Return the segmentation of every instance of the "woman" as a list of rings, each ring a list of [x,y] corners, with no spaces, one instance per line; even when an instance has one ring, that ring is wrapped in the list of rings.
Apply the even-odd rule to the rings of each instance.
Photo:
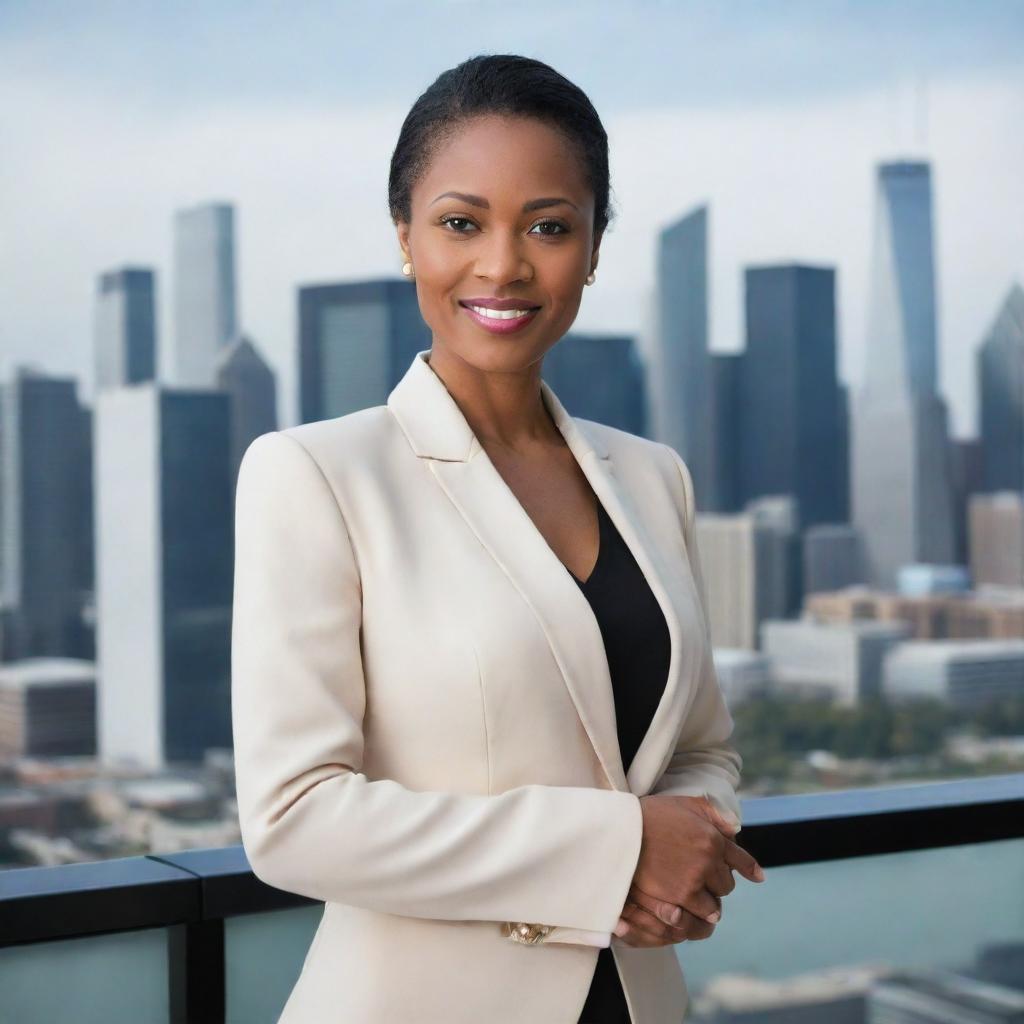
[[[672,944],[710,935],[736,870],[757,881],[758,865],[732,838],[740,826],[739,755],[728,742],[733,726],[714,674],[694,532],[694,498],[688,469],[671,447],[570,415],[540,376],[542,358],[572,326],[585,283],[592,283],[608,212],[607,138],[596,112],[581,91],[541,61],[500,54],[474,58],[445,73],[417,100],[402,129],[391,163],[390,210],[433,346],[418,354],[383,406],[259,436],[246,451],[237,485],[233,695],[237,792],[243,843],[255,875],[273,886],[324,901],[324,914],[280,1021],[288,1024],[511,1021],[668,1023],[682,1020],[688,995]]]

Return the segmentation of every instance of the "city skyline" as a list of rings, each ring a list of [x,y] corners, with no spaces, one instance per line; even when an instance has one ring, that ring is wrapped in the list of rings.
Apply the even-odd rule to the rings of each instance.
[[[706,5],[651,5],[650,22],[674,24],[692,44],[673,88],[646,71],[623,92],[606,59],[584,44],[575,57],[553,39],[560,22],[546,27],[544,39],[528,27],[504,27],[502,48],[545,58],[588,90],[609,131],[617,219],[604,242],[596,287],[589,289],[574,330],[640,334],[653,285],[657,231],[705,202],[709,210],[709,335],[712,352],[743,348],[743,269],[787,262],[836,268],[840,377],[854,383],[862,374],[874,165],[907,156],[929,160],[934,171],[940,390],[950,399],[952,431],[956,437],[975,434],[974,354],[1013,281],[1024,277],[1024,246],[1011,227],[1024,222],[1024,141],[1010,128],[1024,117],[1024,74],[1008,62],[1024,34],[1024,15],[1003,4],[985,4],[972,20],[953,4],[933,5],[924,30],[920,3],[886,8],[889,47],[862,59],[881,9],[871,2],[849,12],[826,3],[833,25],[805,4],[790,5],[770,21],[753,14],[736,30]],[[75,27],[88,41],[88,62],[58,39],[43,13],[7,12],[0,50],[2,93],[0,119],[12,144],[0,214],[25,245],[0,252],[0,281],[8,317],[0,332],[0,375],[22,361],[81,379],[83,400],[92,400],[91,302],[97,274],[131,263],[156,268],[160,351],[174,334],[170,307],[173,212],[196,202],[227,200],[238,210],[239,320],[280,376],[282,424],[297,422],[296,296],[299,285],[398,276],[398,247],[385,203],[387,164],[404,112],[437,73],[483,47],[467,43],[464,31],[404,60],[384,61],[355,84],[354,59],[376,15],[346,33],[335,80],[324,83],[324,43],[350,27],[317,5],[296,15],[284,40],[262,31],[260,47],[277,46],[282,74],[267,81],[237,70],[254,56],[230,39],[233,15],[202,16],[187,7],[169,20],[170,43],[160,58],[142,62],[131,44],[138,18],[112,18],[109,4]],[[485,38],[499,11],[485,4],[474,10],[474,37]],[[710,71],[703,40],[735,74]],[[577,37],[589,31],[570,3],[564,16]],[[643,63],[628,45],[616,61],[638,70]],[[418,22],[411,9],[400,27],[395,46]],[[280,14],[256,4],[264,28]],[[812,40],[832,48],[827,70]],[[462,5],[448,3],[454,28]],[[179,62],[198,54],[187,75]],[[304,44],[312,60],[297,60]]]
[[[729,0],[568,0],[554,6],[474,0],[144,5],[0,4],[0,303],[0,736],[0,1017],[51,1022],[90,1012],[111,1019],[273,1020],[306,976],[325,927],[412,912],[416,937],[462,913],[425,890],[445,864],[493,889],[494,856],[473,851],[503,849],[509,879],[524,875],[503,835],[547,824],[516,795],[546,781],[552,813],[574,815],[586,788],[700,796],[745,828],[738,844],[764,860],[770,886],[737,891],[716,942],[679,942],[641,985],[616,952],[632,1016],[662,1019],[652,990],[677,958],[693,1023],[725,1017],[818,1020],[1009,1018],[1024,1013],[1024,944],[1016,888],[1024,812],[1024,172],[1024,0]],[[543,359],[543,389],[566,446],[494,446],[423,358],[432,341],[387,214],[388,161],[405,111],[437,74],[475,54],[506,51],[545,59],[590,94],[610,134],[613,222],[578,317]],[[559,943],[608,938],[584,913],[611,876],[598,863],[579,906],[542,908],[536,887],[494,905],[491,934]],[[597,558],[586,581],[539,512],[581,520],[569,480],[597,501]],[[337,970],[325,949],[323,1004],[388,1013],[365,977]],[[966,899],[957,928],[934,895],[954,877]],[[431,993],[418,993],[394,1012],[430,1016]],[[413,817],[419,843],[386,864]],[[880,928],[864,892],[885,902],[894,925]],[[465,941],[486,946],[487,921],[469,920]],[[463,343],[485,347],[487,326],[468,325]],[[455,975],[435,990],[437,1008],[451,1003]],[[487,180],[444,186],[489,194]],[[417,261],[421,289],[441,280]],[[341,861],[323,846],[343,834]]]

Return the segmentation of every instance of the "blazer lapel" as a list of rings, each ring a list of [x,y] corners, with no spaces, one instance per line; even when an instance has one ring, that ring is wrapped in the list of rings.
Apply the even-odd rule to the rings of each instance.
[[[587,600],[480,445],[451,394],[426,361],[430,350],[419,351],[408,370],[386,401],[417,455],[427,460],[435,477],[463,518],[533,610],[546,635],[578,713],[612,788],[647,794],[667,764],[681,720],[682,679],[691,679],[697,668],[692,652],[682,649],[680,617],[673,596],[674,580],[615,473],[614,461],[600,437],[570,416],[547,383],[541,382],[544,399],[552,417],[597,496],[636,559],[665,615],[671,642],[669,677],[658,707],[626,777],[619,748],[612,685],[600,628]]]

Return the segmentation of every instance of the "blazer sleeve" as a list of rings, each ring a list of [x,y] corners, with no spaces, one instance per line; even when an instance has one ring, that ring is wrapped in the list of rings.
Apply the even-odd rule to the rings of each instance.
[[[687,466],[677,452],[668,445],[664,445],[671,454],[682,481],[684,496],[683,520],[685,545],[703,613],[704,653],[695,696],[685,719],[668,766],[651,792],[673,795],[705,796],[728,819],[734,823],[738,832],[742,827],[742,810],[736,791],[739,785],[743,761],[730,739],[734,731],[734,723],[720,689],[712,656],[713,651],[708,620],[706,591],[696,537],[696,508],[692,478]]]
[[[632,793],[594,788],[526,784],[493,796],[414,790],[387,778],[370,779],[363,771],[365,687],[361,649],[362,596],[358,562],[340,504],[317,462],[297,438],[280,431],[257,436],[243,455],[236,488],[234,589],[232,629],[232,711],[237,800],[242,843],[254,874],[271,886],[322,901],[335,901],[398,915],[445,920],[541,921],[569,942],[591,932],[608,933],[615,926],[631,883],[643,839],[640,799]]]

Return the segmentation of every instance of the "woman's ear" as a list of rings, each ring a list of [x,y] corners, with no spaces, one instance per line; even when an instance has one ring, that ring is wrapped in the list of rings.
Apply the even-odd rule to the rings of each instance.
[[[409,240],[410,227],[408,223],[404,221],[397,221],[396,228],[399,245],[406,260],[411,258],[411,250]]]

